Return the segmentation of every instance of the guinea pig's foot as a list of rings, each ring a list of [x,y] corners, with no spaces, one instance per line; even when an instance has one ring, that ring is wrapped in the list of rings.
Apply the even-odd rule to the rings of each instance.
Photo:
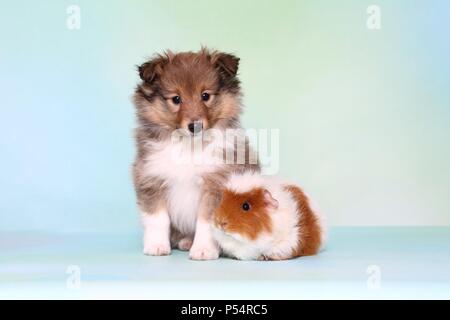
[[[145,255],[158,256],[170,255],[171,252],[170,243],[144,243],[144,247],[143,252]]]
[[[187,251],[191,249],[193,241],[193,239],[188,237],[185,237],[180,240],[177,245],[178,249],[185,251]]]
[[[219,249],[213,246],[209,247],[194,247],[196,246],[192,247],[189,253],[189,255],[190,259],[195,260],[211,260],[218,259],[219,255]]]
[[[270,259],[270,258],[264,255],[262,255],[256,260],[261,261],[269,261]]]

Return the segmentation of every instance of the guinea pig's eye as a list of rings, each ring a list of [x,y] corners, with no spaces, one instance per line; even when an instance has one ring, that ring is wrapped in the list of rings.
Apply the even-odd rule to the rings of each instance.
[[[206,92],[203,92],[201,96],[202,100],[206,102],[207,101],[210,99],[210,94]]]
[[[242,204],[242,209],[245,211],[249,211],[250,209],[250,204],[247,202],[246,202]]]
[[[175,97],[171,97],[173,98],[171,99],[174,104],[177,105],[181,103],[181,97],[179,96],[173,96]]]

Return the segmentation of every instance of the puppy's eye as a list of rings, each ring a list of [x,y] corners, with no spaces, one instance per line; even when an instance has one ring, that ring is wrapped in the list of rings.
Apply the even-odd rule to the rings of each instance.
[[[177,105],[181,103],[181,97],[179,96],[175,96],[173,97],[172,98],[172,102]]]
[[[250,204],[247,202],[246,202],[242,204],[242,209],[245,211],[249,211],[250,209]]]
[[[210,94],[206,92],[204,92],[203,94],[202,92],[201,98],[202,96],[202,100],[206,102],[207,101],[210,99]]]

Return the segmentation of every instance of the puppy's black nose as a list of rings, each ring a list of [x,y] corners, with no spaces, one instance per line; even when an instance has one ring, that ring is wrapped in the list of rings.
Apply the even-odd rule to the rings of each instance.
[[[203,128],[203,123],[200,121],[196,121],[188,124],[188,128],[189,130],[192,134],[196,134],[201,132]]]

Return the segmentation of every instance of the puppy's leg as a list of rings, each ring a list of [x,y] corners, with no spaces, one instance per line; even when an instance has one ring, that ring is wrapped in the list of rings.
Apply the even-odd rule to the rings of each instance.
[[[141,213],[142,217],[142,223],[144,227],[144,233],[143,242],[144,248],[143,250],[144,254],[149,255],[159,256],[164,255],[168,255],[171,253],[170,238],[170,221],[168,213],[165,208],[161,208],[156,211],[152,213],[144,212]]]
[[[167,255],[171,253],[170,242],[170,220],[165,199],[165,194],[164,181],[155,177],[150,178],[142,175],[143,169],[141,161],[134,164],[134,180],[138,202],[138,206],[140,211],[142,224],[144,228],[143,247],[144,254],[151,255]]]
[[[198,217],[196,227],[196,231],[193,243],[189,253],[190,258],[194,260],[209,260],[218,259],[219,255],[219,250],[217,245],[212,237],[210,226],[210,222],[206,219],[202,217]]]
[[[189,255],[191,259],[196,260],[208,260],[217,259],[219,256],[219,249],[215,241],[212,236],[212,232],[210,224],[210,219],[213,211],[217,202],[217,200],[213,194],[208,193],[204,193],[200,201],[199,210],[197,218],[196,229],[194,239]]]

